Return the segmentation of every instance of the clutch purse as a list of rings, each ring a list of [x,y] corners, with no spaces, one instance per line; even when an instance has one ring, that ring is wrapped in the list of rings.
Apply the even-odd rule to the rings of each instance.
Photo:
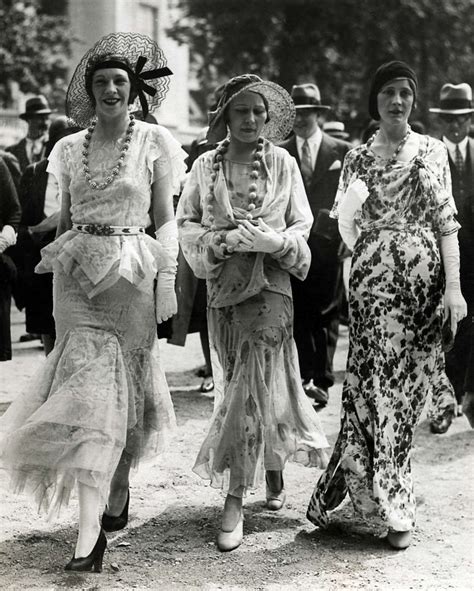
[[[315,221],[311,230],[311,234],[331,240],[338,240],[339,238],[338,224],[336,220],[330,217],[330,213],[328,209],[320,209],[317,214]]]
[[[455,336],[451,328],[450,314],[449,313],[443,324],[442,329],[442,348],[444,352],[449,352],[453,348]]]

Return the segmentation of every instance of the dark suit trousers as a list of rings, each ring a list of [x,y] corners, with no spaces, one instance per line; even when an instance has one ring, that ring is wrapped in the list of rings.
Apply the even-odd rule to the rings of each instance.
[[[294,336],[298,351],[301,378],[306,381],[312,378],[317,386],[326,389],[334,384],[333,365],[333,360],[337,343],[341,297],[343,292],[342,273],[342,266],[337,254],[337,244],[329,247],[326,239],[310,238],[309,243],[312,253],[312,261],[309,273],[304,282],[292,277],[292,283],[294,310]]]

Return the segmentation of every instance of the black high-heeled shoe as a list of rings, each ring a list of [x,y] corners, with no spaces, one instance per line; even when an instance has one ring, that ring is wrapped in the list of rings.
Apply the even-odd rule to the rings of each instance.
[[[102,572],[103,555],[107,546],[107,540],[102,528],[96,543],[93,549],[89,555],[85,557],[73,558],[66,564],[65,569],[67,571],[78,571],[87,572],[93,571],[98,573]]]
[[[110,532],[118,531],[122,529],[127,525],[128,521],[128,515],[130,495],[129,490],[127,494],[127,499],[124,508],[119,516],[111,516],[104,512],[102,516],[102,527],[105,531]]]

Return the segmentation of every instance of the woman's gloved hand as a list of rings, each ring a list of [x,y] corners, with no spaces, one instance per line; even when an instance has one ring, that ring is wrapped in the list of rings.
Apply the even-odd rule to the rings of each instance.
[[[156,239],[161,245],[168,256],[168,266],[160,270],[158,274],[155,295],[155,309],[156,321],[159,324],[172,317],[177,311],[177,300],[175,290],[175,282],[177,267],[177,259],[179,250],[177,224],[175,220],[171,220],[162,225],[155,233]]]

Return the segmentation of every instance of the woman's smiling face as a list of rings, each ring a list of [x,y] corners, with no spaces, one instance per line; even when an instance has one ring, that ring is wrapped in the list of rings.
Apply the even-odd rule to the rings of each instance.
[[[244,91],[231,101],[227,109],[227,118],[230,131],[231,137],[245,143],[251,143],[256,141],[260,135],[268,115],[265,102],[261,95],[250,91]]]
[[[95,101],[96,114],[99,116],[114,117],[128,110],[128,104],[131,88],[129,77],[126,71],[120,68],[104,68],[96,70],[92,77],[92,91]]]

